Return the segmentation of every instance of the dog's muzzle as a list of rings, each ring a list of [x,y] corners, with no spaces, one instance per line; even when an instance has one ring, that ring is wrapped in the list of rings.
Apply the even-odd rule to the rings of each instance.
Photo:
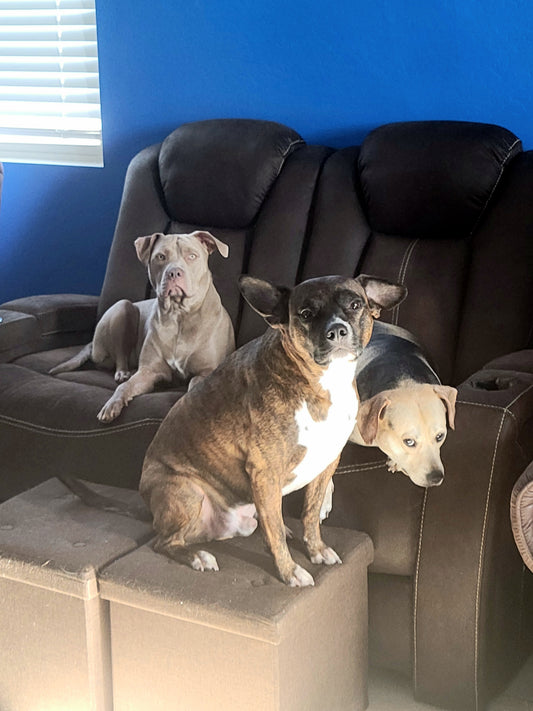
[[[171,265],[166,269],[161,283],[160,294],[163,298],[171,297],[179,299],[186,298],[189,294],[188,281],[184,269],[176,265]]]
[[[321,365],[325,364],[335,357],[342,357],[350,354],[355,360],[360,354],[362,349],[355,343],[353,328],[346,322],[338,318],[329,321],[324,330],[322,343],[315,355],[315,361]]]

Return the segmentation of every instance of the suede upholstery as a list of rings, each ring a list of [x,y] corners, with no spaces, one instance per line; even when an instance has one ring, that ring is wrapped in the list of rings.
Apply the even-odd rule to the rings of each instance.
[[[231,246],[229,260],[211,257],[215,283],[234,322],[238,345],[261,333],[265,325],[240,300],[235,280],[242,271],[289,286],[306,278],[328,274],[373,274],[406,284],[410,294],[399,307],[381,317],[413,331],[430,356],[443,382],[459,388],[456,424],[442,451],[447,476],[441,488],[425,491],[400,474],[390,475],[381,451],[347,444],[336,476],[331,525],[359,529],[370,534],[376,550],[369,581],[370,661],[412,676],[417,698],[447,708],[481,710],[516,668],[522,647],[525,591],[533,589],[514,542],[508,514],[512,486],[533,457],[533,275],[533,151],[523,152],[519,140],[506,129],[490,125],[443,121],[390,124],[376,129],[359,145],[335,151],[305,144],[291,129],[267,122],[225,120],[183,125],[160,144],[143,150],[130,164],[98,310],[99,314],[119,298],[141,299],[149,295],[148,281],[131,245],[138,235],[205,227]],[[136,398],[113,425],[99,425],[95,415],[114,385],[111,374],[89,369],[52,378],[45,373],[73,349],[73,321],[53,340],[41,327],[47,297],[27,298],[0,307],[33,317],[17,326],[18,350],[1,347],[0,388],[0,498],[7,498],[62,471],[91,480],[127,487],[137,486],[144,452],[162,418],[184,389],[170,389]],[[293,494],[286,502],[287,513],[297,514],[301,497]],[[85,307],[95,309],[94,296]],[[85,316],[79,328],[86,333]]]

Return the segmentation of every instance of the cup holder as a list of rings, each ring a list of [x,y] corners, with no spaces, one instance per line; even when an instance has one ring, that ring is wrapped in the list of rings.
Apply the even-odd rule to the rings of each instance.
[[[489,376],[485,377],[477,377],[470,381],[470,386],[475,389],[490,391],[503,391],[511,388],[516,384],[516,379],[512,377],[498,376]]]

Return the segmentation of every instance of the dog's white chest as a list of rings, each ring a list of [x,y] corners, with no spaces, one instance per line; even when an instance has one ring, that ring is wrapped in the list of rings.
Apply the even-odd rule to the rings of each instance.
[[[175,355],[170,356],[165,360],[172,370],[178,373],[181,377],[185,378],[187,374],[184,365],[184,360],[180,358],[179,360]]]
[[[281,490],[284,495],[305,486],[327,468],[338,456],[354,428],[357,414],[358,402],[353,383],[356,362],[343,357],[332,361],[320,381],[323,388],[329,392],[331,401],[326,420],[318,421],[313,420],[306,401],[294,415],[298,428],[298,444],[307,448],[303,460],[293,470],[295,478]]]

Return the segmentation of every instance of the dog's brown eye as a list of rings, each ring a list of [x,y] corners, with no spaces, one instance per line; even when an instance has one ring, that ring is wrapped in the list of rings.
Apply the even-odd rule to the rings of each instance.
[[[166,259],[166,255],[162,253],[159,253],[156,255],[156,259],[159,261],[165,261]]]
[[[309,309],[304,309],[300,311],[300,314],[299,314],[303,321],[304,320],[309,320],[312,316],[312,311]]]
[[[187,259],[190,261],[192,261],[196,260],[198,255],[195,253],[190,253],[187,255]]]
[[[403,440],[403,441],[406,446],[412,448],[416,446],[416,442],[415,440],[410,438],[407,438]]]
[[[360,304],[361,305],[359,301],[354,301],[350,303],[350,307],[352,310],[356,310],[360,308]]]
[[[436,437],[436,441],[439,443],[443,441],[445,436],[445,434],[441,432],[442,433],[437,434]]]

